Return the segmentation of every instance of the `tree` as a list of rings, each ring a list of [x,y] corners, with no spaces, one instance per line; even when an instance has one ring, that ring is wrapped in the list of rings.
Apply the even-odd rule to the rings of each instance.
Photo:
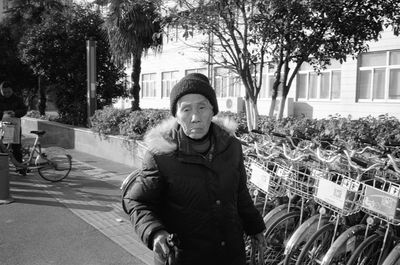
[[[258,120],[257,98],[263,83],[262,75],[264,71],[266,54],[268,53],[269,46],[266,40],[265,36],[259,35],[259,32],[255,31],[253,17],[257,13],[257,3],[263,1],[249,0],[217,0],[201,1],[179,0],[177,6],[170,8],[167,16],[165,20],[166,24],[179,25],[184,30],[183,37],[191,36],[196,29],[201,34],[210,36],[211,41],[206,40],[200,43],[199,50],[209,53],[211,59],[208,63],[222,66],[236,73],[240,78],[246,90],[245,98],[246,104],[247,125],[249,130],[257,128]]]
[[[35,94],[36,80],[34,74],[28,65],[24,64],[18,57],[17,42],[12,36],[11,31],[12,30],[9,24],[3,23],[0,26],[0,82],[7,80],[13,84],[13,88],[15,93],[21,96],[25,99],[27,105],[31,107],[31,95]]]
[[[35,25],[40,24],[44,15],[55,10],[58,11],[62,11],[65,7],[62,0],[50,0],[46,1],[42,0],[14,0],[12,6],[7,12],[7,18],[5,23],[9,26],[11,39],[17,44],[28,29]],[[39,92],[39,111],[41,115],[45,115],[46,105],[46,98],[45,87],[42,83],[44,81],[40,79],[40,75],[38,75],[34,85],[30,84],[30,89],[26,90],[27,97],[30,98],[34,97]]]
[[[385,20],[385,13],[394,11],[386,4],[386,0],[361,0],[357,1],[339,0],[329,0],[325,1],[315,0],[304,0],[300,1],[292,0],[270,0],[258,2],[258,8],[259,12],[254,19],[257,31],[274,47],[271,56],[271,60],[276,66],[271,108],[269,114],[272,115],[278,93],[278,86],[282,86],[282,98],[278,118],[282,118],[284,106],[292,83],[303,63],[309,63],[318,71],[329,65],[331,59],[335,59],[341,62],[346,61],[348,56],[356,57],[359,53],[367,51],[368,47],[365,42],[378,39],[383,29]]]
[[[132,72],[131,76],[133,84],[130,90],[130,93],[133,99],[131,110],[140,110],[139,101],[140,84],[139,82],[141,70],[141,62],[142,56],[147,54],[147,51],[153,47],[156,51],[161,48],[162,40],[160,30],[160,18],[157,9],[156,1],[146,0],[110,0],[110,12],[106,20],[104,25],[107,30],[110,44],[110,48],[113,55],[113,59],[119,64],[132,63]]]
[[[87,117],[86,76],[86,40],[92,37],[97,41],[97,68],[98,80],[96,97],[98,109],[111,103],[113,98],[124,95],[124,87],[122,83],[125,76],[122,67],[117,67],[112,61],[108,43],[105,37],[105,33],[102,28],[103,21],[99,14],[87,8],[74,5],[67,10],[52,12],[45,16],[40,24],[33,27],[27,31],[19,46],[20,54],[23,61],[31,66],[35,74],[40,75],[50,86],[47,92],[55,95],[59,116],[64,122],[76,125],[85,125]]]

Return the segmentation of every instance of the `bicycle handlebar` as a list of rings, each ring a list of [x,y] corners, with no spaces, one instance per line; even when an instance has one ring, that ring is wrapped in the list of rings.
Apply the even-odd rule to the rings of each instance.
[[[329,163],[328,164],[332,163],[339,158],[340,158],[340,155],[338,154],[334,156],[329,159],[325,159],[323,156],[322,158],[321,149],[318,147],[315,153],[314,153],[319,160],[325,163]]]
[[[299,156],[292,158],[294,157],[292,157],[287,153],[286,146],[287,145],[283,144],[283,153],[284,157],[293,162],[296,162],[308,157],[310,156],[305,154],[300,154]]]
[[[397,165],[397,163],[393,157],[393,156],[389,154],[387,155],[389,162],[393,168],[394,170],[395,171],[400,174],[400,169]]]
[[[346,155],[349,165],[353,168],[363,173],[370,171],[370,170],[384,166],[385,163],[380,162],[372,164],[372,165],[366,168],[357,164],[356,160],[353,159],[347,150],[344,150],[344,154]],[[357,180],[359,180],[360,179],[362,174],[358,174]]]

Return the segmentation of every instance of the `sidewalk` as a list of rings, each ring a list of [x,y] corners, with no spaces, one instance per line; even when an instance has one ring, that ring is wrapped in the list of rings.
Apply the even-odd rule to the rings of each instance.
[[[121,208],[121,193],[119,189],[120,183],[133,169],[126,166],[73,150],[68,150],[73,158],[73,168],[68,177],[61,182],[53,183],[43,180],[35,171],[24,177],[11,172],[10,193],[15,202],[0,205],[0,264],[15,265],[35,264],[42,265],[52,264],[85,265],[108,265],[113,264],[117,265],[132,264],[141,265],[152,264],[152,253],[137,238],[127,216]]]

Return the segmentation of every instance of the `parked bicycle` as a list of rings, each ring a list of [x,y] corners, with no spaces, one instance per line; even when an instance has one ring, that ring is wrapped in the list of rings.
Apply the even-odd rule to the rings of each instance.
[[[32,145],[23,148],[23,161],[21,162],[17,161],[12,153],[11,144],[7,144],[3,143],[4,128],[13,124],[6,122],[0,122],[0,152],[9,154],[10,162],[14,165],[16,170],[20,172],[24,175],[32,170],[37,170],[40,176],[47,181],[56,182],[60,181],[67,177],[71,170],[72,166],[72,156],[63,148],[54,146],[50,147],[42,148],[40,142],[40,138],[47,132],[43,131],[32,131],[29,133],[35,134],[35,139]]]
[[[374,178],[364,183],[364,195],[360,203],[361,209],[370,216],[367,228],[368,233],[365,233],[364,240],[356,249],[349,259],[346,265],[375,264],[380,265],[389,255],[391,249],[400,242],[400,236],[398,227],[400,224],[400,212],[398,207],[400,192],[400,186],[398,182],[400,178],[400,170],[396,163],[395,159],[389,154],[386,159],[383,160],[381,169]],[[398,264],[387,261],[386,264]]]
[[[261,132],[252,132],[242,138],[245,162],[249,178],[249,189],[254,191],[254,202],[262,213],[266,227],[265,237],[266,247],[263,254],[264,264],[295,265],[302,264],[392,265],[399,264],[400,256],[400,184],[400,150],[398,146],[384,146],[362,142],[350,143],[341,139],[299,139],[286,135],[277,133],[265,134]]]

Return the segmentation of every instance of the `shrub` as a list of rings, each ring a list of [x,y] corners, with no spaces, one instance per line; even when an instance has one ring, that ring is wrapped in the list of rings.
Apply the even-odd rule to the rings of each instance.
[[[126,136],[131,139],[141,139],[146,131],[159,123],[163,120],[169,117],[170,115],[169,111],[165,110],[151,109],[144,109],[146,110],[134,111],[129,113],[123,120],[119,127],[121,135]]]
[[[91,119],[91,130],[98,133],[102,135],[116,135],[120,134],[120,125],[129,114],[129,110],[123,110],[114,108],[111,106],[106,106],[101,110],[96,110],[95,113]]]
[[[369,142],[372,144],[382,144],[392,142],[400,143],[400,123],[397,118],[386,115],[375,117],[368,116],[360,119],[351,119],[351,117],[342,117],[339,115],[335,115],[322,119],[314,119],[303,117],[288,117],[278,120],[264,116],[259,116],[259,129],[268,134],[275,132],[281,133],[295,137],[310,139],[328,139],[345,141],[349,143],[362,142]],[[110,107],[106,107],[102,110],[97,110],[92,120],[92,130],[101,134],[119,134],[131,139],[141,139],[145,132],[170,116],[169,110],[149,109],[145,109],[140,111],[120,110]],[[221,112],[221,116],[227,116],[235,120],[238,124],[237,135],[240,136],[248,132],[245,114],[237,114],[229,112]]]
[[[38,119],[53,121],[57,121],[57,116],[51,115],[46,113],[46,115],[40,115],[40,112],[37,110],[29,110],[25,116],[28,117]]]

